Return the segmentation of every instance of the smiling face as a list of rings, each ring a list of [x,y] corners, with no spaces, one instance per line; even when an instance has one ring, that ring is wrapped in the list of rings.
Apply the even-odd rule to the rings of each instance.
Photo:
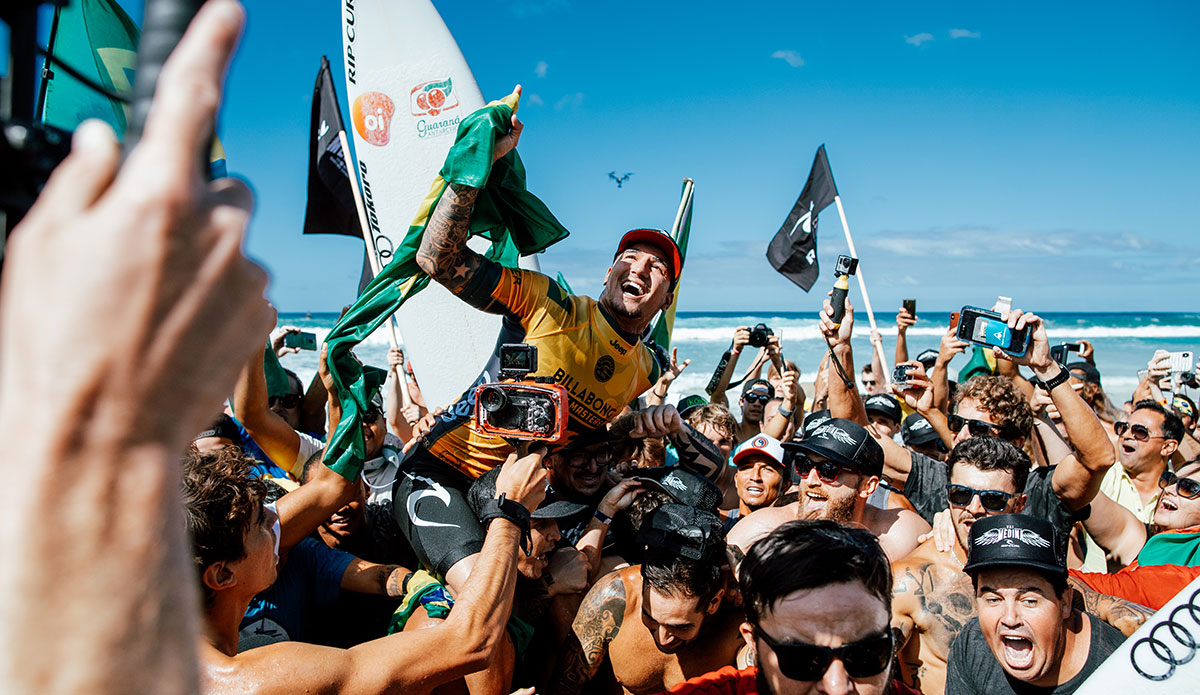
[[[605,482],[606,474],[613,459],[612,449],[606,445],[581,451],[564,452],[554,456],[550,464],[550,483],[554,489],[565,494],[576,501],[584,501],[593,497],[600,491]]]
[[[1170,485],[1162,491],[1153,519],[1154,523],[1161,529],[1178,530],[1200,525],[1200,497],[1189,499],[1179,494],[1178,485]],[[1181,478],[1188,478],[1200,480],[1200,463],[1190,463],[1180,468],[1176,474]]]
[[[1067,588],[1062,597],[1056,596],[1052,584],[1035,570],[1005,567],[980,570],[977,581],[976,600],[982,633],[999,664],[1012,677],[1037,686],[1055,685],[1065,647],[1066,623],[1071,614],[1071,589]]]
[[[649,323],[656,313],[670,304],[672,294],[670,289],[672,269],[666,254],[655,246],[645,243],[635,243],[620,252],[607,272],[599,302],[616,320],[622,329],[629,332],[640,333]]]
[[[643,625],[649,630],[659,651],[669,654],[677,652],[698,636],[703,620],[719,606],[720,597],[715,598],[708,606],[701,606],[697,597],[680,594],[675,595],[663,593],[644,583],[642,593],[642,607],[641,616]]]
[[[736,464],[735,483],[739,500],[750,511],[772,504],[778,496],[784,484],[784,476],[782,466],[765,454],[747,453],[739,458]]]
[[[549,563],[547,553],[554,549],[555,544],[561,537],[556,519],[532,519],[530,529],[531,546],[528,554],[522,550],[517,556],[517,568],[519,573],[527,579],[540,579]]]
[[[349,539],[361,527],[365,502],[365,491],[361,479],[356,497],[336,512],[324,523],[318,527],[318,532],[323,542],[332,548],[340,549]]]
[[[1003,513],[1017,513],[1023,509],[1026,501],[1026,495],[1018,493],[1013,478],[1012,470],[982,470],[961,459],[953,467],[949,480],[951,484],[961,485],[980,490],[995,490],[1012,494],[1003,510],[994,512],[984,509],[979,495],[974,495],[968,505],[964,506],[949,505],[953,525],[960,545],[965,551],[969,546],[968,541],[971,526],[980,519]]]
[[[1131,427],[1120,437],[1118,443],[1118,454],[1121,465],[1128,471],[1151,471],[1165,467],[1167,458],[1174,452],[1176,443],[1172,440],[1165,440],[1162,431],[1163,417],[1160,413],[1144,408],[1133,411],[1126,420]],[[1145,426],[1149,433],[1149,438],[1145,441],[1139,441],[1134,437],[1133,428],[1138,425]]]
[[[807,520],[826,519],[844,523],[859,519],[867,499],[878,484],[877,478],[843,468],[839,470],[834,482],[827,482],[821,479],[818,472],[818,466],[814,466],[800,481],[799,511],[798,518]],[[818,464],[828,460],[817,454],[805,453],[809,459]]]

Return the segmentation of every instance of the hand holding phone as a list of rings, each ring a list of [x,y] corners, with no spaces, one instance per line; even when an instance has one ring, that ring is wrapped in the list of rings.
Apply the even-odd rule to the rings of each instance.
[[[284,335],[284,347],[297,348],[303,350],[316,350],[317,344],[315,332],[294,331]]]
[[[976,307],[966,306],[960,310],[957,337],[962,340],[987,347],[997,347],[1010,355],[1017,357],[1024,356],[1029,348],[1031,335],[1027,326],[1019,329],[1010,328],[1007,322],[1001,318],[1000,313]]]

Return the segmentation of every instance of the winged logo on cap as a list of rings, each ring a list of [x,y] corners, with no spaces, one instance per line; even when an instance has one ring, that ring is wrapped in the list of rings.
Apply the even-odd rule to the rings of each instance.
[[[827,439],[831,438],[849,446],[853,446],[857,443],[851,435],[836,425],[826,424],[815,429],[812,434],[813,437],[819,437]]]
[[[1015,539],[1027,545],[1045,548],[1052,544],[1034,531],[1029,529],[1020,529],[1009,526],[1002,528],[994,528],[979,536],[975,541],[975,545],[992,545],[1002,541]]]
[[[922,430],[931,428],[931,424],[926,420],[915,420],[911,425],[910,429],[914,431],[918,430]]]

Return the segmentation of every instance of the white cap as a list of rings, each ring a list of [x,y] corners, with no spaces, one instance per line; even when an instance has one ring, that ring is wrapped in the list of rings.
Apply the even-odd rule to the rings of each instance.
[[[735,464],[745,455],[755,452],[760,453],[772,459],[781,467],[785,468],[784,457],[784,450],[779,441],[771,436],[763,434],[758,434],[739,445],[732,455],[732,459]]]

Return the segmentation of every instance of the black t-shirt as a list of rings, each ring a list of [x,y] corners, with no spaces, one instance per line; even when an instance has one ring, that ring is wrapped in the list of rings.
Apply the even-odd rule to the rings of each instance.
[[[982,634],[978,618],[972,619],[955,638],[950,651],[946,681],[945,695],[1025,695],[1029,694],[1064,695],[1074,692],[1125,639],[1122,633],[1096,617],[1089,615],[1091,638],[1087,660],[1080,672],[1068,682],[1055,687],[1036,687],[1010,677],[997,660]]]
[[[1050,521],[1055,527],[1060,552],[1065,553],[1068,537],[1075,522],[1086,519],[1090,511],[1090,506],[1073,513],[1054,492],[1052,480],[1056,466],[1046,466],[1032,469],[1029,473],[1024,490],[1027,500],[1023,513]],[[912,466],[904,487],[904,494],[918,512],[928,523],[932,524],[934,515],[949,507],[945,489],[948,482],[947,464],[915,452],[911,452]]]

